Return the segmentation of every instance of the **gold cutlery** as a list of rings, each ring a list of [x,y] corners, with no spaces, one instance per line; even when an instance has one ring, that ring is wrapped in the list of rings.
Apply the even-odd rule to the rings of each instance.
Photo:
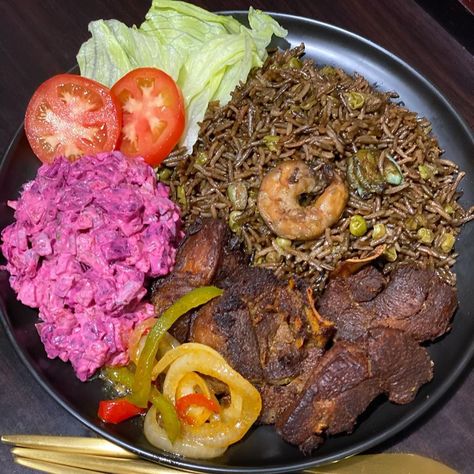
[[[23,466],[43,472],[54,474],[124,474],[177,474],[178,470],[141,459],[136,455],[104,439],[94,438],[28,435],[5,435],[0,438],[3,443],[14,446],[11,451],[15,462]],[[456,474],[456,471],[441,463],[432,459],[413,454],[391,453],[370,455],[358,455],[333,463],[303,471],[306,474],[405,474],[409,473],[424,474]]]

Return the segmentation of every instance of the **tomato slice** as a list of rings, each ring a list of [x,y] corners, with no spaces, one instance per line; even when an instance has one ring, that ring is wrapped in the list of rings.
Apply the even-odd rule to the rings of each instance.
[[[185,122],[185,114],[184,103],[180,89],[169,75],[157,68],[139,68],[130,72],[120,79],[112,88],[112,93],[120,101],[123,111],[123,125],[120,149],[123,153],[129,156],[142,156],[146,162],[153,166],[157,165],[171,152],[183,133]]]
[[[72,74],[61,74],[53,77],[41,84],[32,97],[27,108],[25,119],[25,131],[33,151],[42,162],[50,162],[57,156],[63,155],[72,160],[82,155],[114,150],[120,136],[122,115],[120,103],[112,96],[109,89],[95,81]]]

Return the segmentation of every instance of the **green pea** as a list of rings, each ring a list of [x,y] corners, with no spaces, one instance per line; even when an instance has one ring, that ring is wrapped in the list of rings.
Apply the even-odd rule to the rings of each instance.
[[[199,152],[197,155],[195,162],[197,164],[201,166],[202,166],[207,162],[208,158],[207,153],[203,152]]]
[[[274,135],[268,135],[263,137],[263,140],[265,144],[270,151],[275,152],[277,151],[277,146],[276,146],[279,140],[279,137]]]
[[[319,70],[320,74],[325,75],[332,75],[336,74],[336,70],[334,67],[330,66],[324,66]]]
[[[443,235],[440,245],[441,250],[445,253],[449,253],[453,248],[455,243],[455,236],[451,233],[447,233]]]
[[[421,164],[418,166],[418,170],[421,178],[424,180],[428,180],[438,173],[436,166],[430,164],[424,163],[426,164]]]
[[[275,239],[275,242],[279,247],[284,249],[287,248],[291,247],[292,243],[291,240],[284,238],[279,237]]]
[[[444,207],[444,211],[448,214],[450,215],[454,214],[455,210],[453,206],[451,204],[448,204]]]
[[[164,167],[158,170],[157,175],[159,181],[165,182],[169,181],[170,178],[172,174],[172,170],[168,168]]]
[[[247,188],[245,184],[241,182],[233,182],[235,183],[230,183],[227,189],[227,195],[232,204],[233,208],[237,210],[243,210],[247,207],[248,195]]]
[[[267,263],[277,263],[281,261],[282,256],[275,251],[271,251],[266,254],[265,259]]]
[[[422,227],[426,226],[428,222],[425,216],[421,214],[417,214],[415,215],[410,217],[405,221],[405,225],[408,230],[415,231],[421,227]]]
[[[360,215],[355,215],[351,217],[349,227],[350,233],[356,237],[360,237],[364,235],[367,231],[367,223],[365,219]]]
[[[413,216],[408,218],[407,218],[405,222],[405,226],[408,230],[413,231],[417,230],[418,226],[418,224],[416,219],[417,218]]]
[[[386,232],[386,228],[384,224],[378,223],[373,226],[372,237],[375,240],[377,240],[385,236]]]
[[[419,230],[418,228],[417,236],[420,241],[425,244],[430,244],[432,243],[434,239],[434,235],[433,231],[427,228],[423,227],[422,226]]]
[[[430,170],[426,165],[422,164],[421,163],[418,167],[418,169],[420,176],[423,180],[427,180],[427,179],[431,178],[431,174]]]
[[[229,218],[228,223],[230,228],[232,232],[237,233],[241,230],[241,225],[238,221],[238,219],[242,213],[243,212],[237,211],[233,211],[229,214]]]
[[[187,202],[185,189],[183,185],[179,185],[177,188],[177,199],[180,204],[184,207],[184,205],[185,207]]]
[[[383,253],[384,257],[390,262],[394,262],[397,260],[398,256],[395,247],[391,246],[385,249]]]
[[[303,64],[301,60],[295,57],[292,57],[288,63],[289,67],[295,69],[301,69],[301,68]]]
[[[358,92],[352,91],[350,92],[345,94],[346,99],[348,104],[350,108],[354,110],[362,108],[365,102],[365,98],[364,94]]]

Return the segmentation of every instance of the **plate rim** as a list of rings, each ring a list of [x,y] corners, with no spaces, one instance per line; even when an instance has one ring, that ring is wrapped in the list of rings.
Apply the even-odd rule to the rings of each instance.
[[[225,472],[237,474],[246,473],[267,473],[282,474],[311,468],[335,462],[360,453],[380,444],[396,435],[420,418],[427,412],[443,397],[459,378],[474,357],[474,338],[454,369],[415,410],[406,415],[394,424],[368,439],[339,450],[337,453],[325,455],[319,459],[310,456],[305,460],[287,465],[273,465],[269,467],[253,466],[225,466]],[[148,452],[116,437],[78,413],[34,367],[29,357],[20,346],[14,335],[14,330],[6,311],[4,299],[0,295],[0,317],[8,338],[20,359],[37,382],[61,407],[92,431],[147,460],[170,467],[198,472],[218,473],[222,471],[222,467],[194,464],[200,460],[176,457],[163,451],[163,454]],[[374,49],[408,71],[442,102],[467,137],[474,143],[474,134],[467,122],[440,90],[426,77],[405,61],[387,49],[368,39],[363,36],[338,26],[308,17],[272,11],[264,11],[278,20],[287,20],[311,24],[347,37]],[[22,121],[9,143],[0,161],[0,182],[4,176],[4,163],[7,156],[12,152],[24,133]],[[248,10],[224,10],[216,13],[228,15],[248,15]]]

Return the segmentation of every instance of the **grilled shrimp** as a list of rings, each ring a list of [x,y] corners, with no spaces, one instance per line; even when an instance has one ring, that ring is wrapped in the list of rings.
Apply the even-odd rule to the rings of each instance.
[[[281,237],[293,240],[311,240],[323,234],[326,228],[330,227],[340,219],[348,200],[348,189],[342,178],[334,171],[330,171],[330,183],[316,200],[308,206],[302,206],[299,201],[301,194],[313,192],[316,186],[316,180],[309,166],[300,160],[282,162],[266,174],[262,181],[258,195],[257,202],[259,212],[266,223],[274,233]]]

